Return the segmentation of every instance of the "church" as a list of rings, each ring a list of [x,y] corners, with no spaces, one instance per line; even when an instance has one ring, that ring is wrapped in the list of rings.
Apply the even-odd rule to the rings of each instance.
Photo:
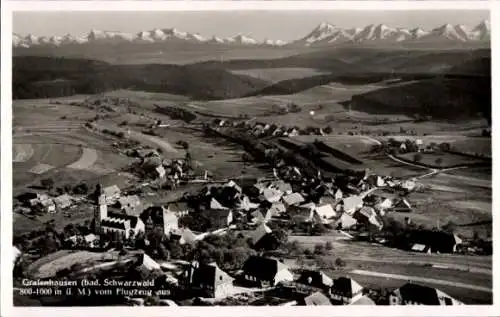
[[[94,194],[94,201],[95,205],[94,210],[94,232],[97,234],[116,233],[124,239],[128,239],[131,237],[136,236],[140,231],[145,232],[145,226],[142,220],[138,217],[116,212],[108,212],[106,196],[99,183]]]

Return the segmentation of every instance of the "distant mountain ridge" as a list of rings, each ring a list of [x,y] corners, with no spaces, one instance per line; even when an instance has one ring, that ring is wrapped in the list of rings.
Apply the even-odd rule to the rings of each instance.
[[[221,38],[216,36],[206,37],[198,33],[183,32],[175,28],[163,29],[156,28],[152,30],[135,33],[129,33],[110,31],[104,31],[92,29],[89,33],[83,36],[75,36],[68,34],[64,36],[38,36],[31,34],[24,36],[14,33],[12,41],[13,46],[27,48],[41,46],[51,46],[56,47],[68,45],[111,44],[128,43],[134,44],[180,42],[205,43],[226,45],[277,46],[316,46],[331,45],[339,43],[365,43],[436,42],[453,41],[457,42],[490,41],[490,22],[486,20],[471,28],[461,24],[457,25],[446,24],[428,31],[421,28],[408,29],[404,28],[393,28],[383,24],[376,25],[372,24],[361,28],[344,29],[329,23],[324,22],[319,25],[303,38],[291,42],[267,39],[262,41],[257,40],[249,36],[240,34],[232,37]]]

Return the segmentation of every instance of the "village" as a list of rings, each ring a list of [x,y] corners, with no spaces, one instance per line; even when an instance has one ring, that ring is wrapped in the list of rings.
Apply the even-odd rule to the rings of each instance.
[[[14,273],[17,280],[24,277],[41,278],[65,277],[72,279],[115,275],[118,280],[153,278],[162,290],[159,295],[119,296],[118,302],[134,305],[437,305],[458,305],[463,303],[439,289],[411,281],[402,281],[400,286],[384,292],[366,287],[347,274],[329,278],[325,270],[341,270],[346,261],[339,257],[325,261],[336,249],[328,238],[310,248],[291,237],[331,237],[356,243],[371,243],[384,248],[393,248],[421,254],[484,254],[486,247],[459,237],[450,223],[430,229],[413,222],[409,216],[401,223],[385,217],[395,213],[411,215],[413,207],[408,194],[427,190],[416,178],[400,178],[378,175],[367,169],[339,170],[286,158],[286,140],[275,138],[299,135],[299,131],[282,127],[215,120],[204,127],[206,133],[228,135],[239,140],[253,159],[261,159],[272,166],[272,178],[214,179],[210,170],[195,176],[189,151],[180,159],[167,159],[157,150],[121,136],[112,146],[121,153],[136,160],[127,169],[143,181],[126,189],[114,185],[105,187],[100,184],[92,188],[83,183],[70,188],[54,189],[52,179],[42,179],[42,190],[36,193],[28,192],[17,197],[15,211],[28,216],[35,214],[66,214],[69,218],[74,211],[83,208],[93,208],[92,222],[68,224],[61,233],[48,223],[46,230],[32,233],[14,243],[15,264]],[[378,146],[374,151],[385,151],[392,155],[403,153],[425,153],[446,145],[436,144],[424,147],[420,141],[397,142],[393,140],[386,145]],[[169,191],[181,191],[180,198],[164,204],[145,203],[152,194]],[[57,261],[61,263],[59,269],[47,268],[48,263]],[[322,128],[302,134],[325,135]],[[314,157],[315,147],[300,148]],[[244,135],[252,137],[245,146]],[[196,190],[186,190],[196,184]],[[178,144],[187,149],[188,144]]]

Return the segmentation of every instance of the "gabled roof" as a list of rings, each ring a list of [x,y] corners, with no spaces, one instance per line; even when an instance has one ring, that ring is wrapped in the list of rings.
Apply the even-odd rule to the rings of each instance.
[[[284,193],[280,191],[275,189],[269,188],[265,188],[262,193],[265,199],[266,200],[272,203],[277,202],[282,198],[283,194]]]
[[[256,244],[265,236],[272,233],[272,230],[264,223],[263,223],[257,227],[252,233],[251,236],[252,242],[254,245]]]
[[[130,221],[130,228],[135,228],[138,222],[139,218],[136,216],[132,216],[120,213],[110,212],[108,212],[108,217],[102,221],[106,220],[114,222],[118,220],[123,222],[126,221]]]
[[[369,218],[376,217],[377,215],[374,209],[371,207],[364,206],[359,210],[359,214],[363,215],[364,216],[369,219]]]
[[[330,219],[336,217],[336,213],[333,208],[332,205],[328,204],[324,204],[326,205],[317,206],[315,209],[315,212],[323,219]]]
[[[284,203],[288,204],[289,205],[296,205],[301,203],[305,201],[305,200],[301,194],[299,193],[294,193],[287,195],[282,198]]]
[[[229,182],[224,185],[227,187],[231,187],[235,189],[240,193],[242,192],[242,190],[240,186],[236,184],[233,180],[230,180]]]
[[[239,208],[246,211],[254,209],[259,207],[259,204],[257,203],[252,203],[247,196],[244,196],[239,205]]]
[[[296,280],[300,283],[317,287],[327,286],[330,287],[333,285],[333,280],[324,273],[322,271],[310,270],[303,270],[298,280]]]
[[[262,280],[269,281],[274,279],[277,273],[283,269],[287,269],[288,268],[275,259],[268,258],[256,256],[252,256],[248,258],[243,267],[243,270],[245,273],[258,278]]]
[[[411,283],[407,283],[396,290],[404,301],[409,301],[423,304],[424,305],[440,305],[437,289],[430,287]]]
[[[316,208],[316,204],[313,202],[308,202],[310,203],[303,204],[298,207],[302,209],[314,210]]]
[[[285,182],[281,180],[277,181],[276,181],[270,184],[270,187],[274,188],[284,193],[291,193],[292,191],[292,186],[288,183]]]
[[[146,254],[144,253],[143,252],[140,256],[140,265],[149,270],[161,270],[161,266],[159,264]]]
[[[357,224],[357,220],[348,214],[347,213],[343,213],[338,222],[340,222],[342,225],[342,229],[348,229]]]
[[[377,208],[384,210],[392,207],[393,203],[391,199],[387,198],[383,200],[383,201],[376,205]]]
[[[191,265],[195,265],[193,272],[192,280],[192,284],[197,286],[208,285],[215,288],[217,286],[223,284],[232,283],[233,278],[229,276],[226,272],[222,271],[215,263],[205,264],[196,262]]]
[[[225,210],[229,208],[222,206],[222,204],[216,200],[213,196],[210,202],[210,209],[217,210]]]
[[[320,292],[316,292],[304,298],[304,301],[307,306],[315,306],[328,305],[332,305],[330,299],[322,293]]]
[[[286,212],[286,208],[283,203],[279,202],[274,202],[276,203],[273,203],[269,209],[270,213],[275,216]]]
[[[344,209],[344,211],[348,213],[349,214],[353,214],[354,212],[355,211],[363,206],[363,202],[362,198],[356,195],[354,195],[343,199]]]
[[[333,281],[332,291],[345,297],[351,298],[356,294],[362,291],[363,287],[353,279],[345,277],[339,277]]]
[[[191,244],[195,242],[197,237],[189,228],[179,228],[171,231],[171,235],[173,235],[178,236],[178,237],[183,239],[185,243]]]
[[[330,204],[334,205],[338,202],[337,201],[334,197],[328,196],[323,196],[322,198],[321,196],[319,203],[322,204]]]

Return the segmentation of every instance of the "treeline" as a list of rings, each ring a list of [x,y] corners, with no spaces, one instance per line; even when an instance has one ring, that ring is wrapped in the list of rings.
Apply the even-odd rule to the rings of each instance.
[[[171,119],[176,120],[180,120],[184,121],[188,123],[196,119],[197,117],[195,114],[187,110],[181,108],[168,106],[161,106],[155,105],[155,111],[159,113],[164,114],[170,117]]]
[[[491,78],[486,77],[470,78],[449,78],[438,77],[405,85],[385,88],[358,95],[352,97],[350,105],[352,109],[377,114],[405,114],[416,118],[421,116],[444,120],[463,119],[478,117],[478,113],[491,122]]]
[[[150,64],[142,65],[113,65],[101,62],[82,59],[69,59],[53,57],[14,57],[13,64],[13,98],[17,99],[61,97],[76,94],[95,94],[118,89],[126,89],[177,94],[203,100],[233,98],[240,97],[262,89],[267,85],[265,81],[246,76],[233,74],[223,69],[198,67],[186,65]]]

